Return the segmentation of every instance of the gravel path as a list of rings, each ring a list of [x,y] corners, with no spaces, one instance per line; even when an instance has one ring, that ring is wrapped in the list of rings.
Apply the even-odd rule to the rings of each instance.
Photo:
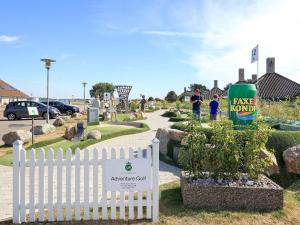
[[[128,155],[128,150],[130,146],[134,149],[141,148],[143,149],[148,147],[151,143],[155,136],[156,130],[163,127],[168,127],[172,124],[167,120],[169,119],[160,116],[164,111],[157,111],[153,113],[146,114],[147,119],[142,121],[143,122],[148,124],[150,128],[150,131],[138,134],[123,136],[108,140],[99,143],[88,147],[89,151],[95,148],[104,148],[109,149],[113,147],[117,150],[123,147]],[[12,217],[12,167],[0,166],[0,221]],[[159,174],[160,178],[160,184],[163,184],[179,179],[180,170],[163,162],[160,162],[160,170]],[[56,172],[54,169],[54,175],[53,182],[54,188],[56,185]],[[45,171],[45,187],[47,187],[47,168]],[[47,201],[47,190],[45,190],[45,204]],[[101,187],[102,185],[99,181],[99,193],[101,193]],[[83,185],[81,185],[81,196],[83,196]],[[73,195],[74,191],[72,191],[72,202],[76,196]],[[65,175],[63,171],[63,184],[65,181]],[[66,190],[63,190],[63,199],[65,198],[65,194]],[[90,193],[92,197],[92,186],[91,188]],[[101,168],[98,175],[101,176]],[[74,189],[74,182],[71,189],[75,190]],[[57,196],[54,190],[54,198]],[[92,166],[91,168],[90,175],[92,175]],[[39,187],[36,185],[35,191]],[[26,183],[28,184],[28,179],[26,179]],[[35,183],[38,184],[38,178]],[[36,196],[38,195],[38,191],[36,191]],[[91,176],[90,181],[93,180]],[[72,175],[74,172],[72,169]],[[35,172],[38,174],[38,171]],[[83,174],[80,176],[83,177]],[[28,197],[28,191],[27,194]]]

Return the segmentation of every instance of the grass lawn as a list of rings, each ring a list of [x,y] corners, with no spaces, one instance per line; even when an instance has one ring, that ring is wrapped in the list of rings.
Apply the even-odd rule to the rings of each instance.
[[[184,224],[207,224],[230,225],[234,224],[241,225],[246,225],[251,224],[255,225],[266,224],[300,224],[300,181],[299,181],[284,191],[284,209],[271,212],[257,212],[235,211],[211,211],[200,209],[189,209],[184,206],[183,207],[179,182],[175,182],[161,186],[160,213],[160,220],[157,224],[181,225]]]
[[[89,146],[105,140],[120,136],[134,134],[143,132],[149,130],[149,128],[145,123],[143,128],[138,128],[123,126],[109,126],[107,127],[89,126],[86,131],[96,130],[100,130],[102,136],[101,140],[86,140],[74,142],[67,140],[62,137],[58,137],[51,139],[35,143],[33,146],[27,146],[26,149],[28,150],[32,148],[32,147],[36,149],[36,157],[38,157],[40,148],[45,148],[46,158],[48,154],[48,149],[52,148],[55,152],[60,146],[65,152],[67,148],[70,148],[74,151],[78,147],[81,149],[85,148]],[[12,148],[6,152],[6,154],[0,157],[0,165],[12,166]],[[29,154],[26,156],[29,157]]]
[[[300,181],[299,181],[284,191],[284,209],[270,212],[250,211],[232,211],[193,209],[188,208],[183,205],[182,201],[179,181],[178,181],[160,186],[160,201],[159,205],[160,213],[160,219],[155,225],[195,225],[199,224],[212,225],[255,225],[268,224],[272,225],[281,224],[289,224],[293,225],[300,224]],[[89,221],[85,222],[81,221],[61,222],[56,222],[53,224],[93,224],[97,225],[104,224],[113,224],[117,225],[130,224],[154,224],[148,220],[144,220],[122,221],[118,220],[114,221],[109,220],[107,221],[97,220],[95,221]],[[10,220],[5,222],[0,222],[0,225],[8,224],[12,224]],[[110,217],[110,209],[108,209],[108,217]],[[125,214],[128,216],[128,209]],[[34,223],[24,223],[29,225]],[[42,224],[50,224],[46,222]],[[47,213],[45,213],[46,217]]]

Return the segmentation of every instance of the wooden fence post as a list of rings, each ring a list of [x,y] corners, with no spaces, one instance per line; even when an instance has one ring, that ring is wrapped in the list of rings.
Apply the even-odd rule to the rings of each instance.
[[[153,206],[152,211],[153,209],[152,218],[153,222],[157,222],[159,219],[159,141],[156,137],[152,142],[153,160],[153,165],[152,163],[153,171]]]
[[[19,140],[16,140],[13,144],[13,223],[20,223],[20,178],[20,152],[23,147],[23,142]]]

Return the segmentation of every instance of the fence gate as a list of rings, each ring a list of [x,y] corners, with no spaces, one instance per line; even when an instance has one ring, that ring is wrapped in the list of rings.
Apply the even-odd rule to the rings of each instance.
[[[31,222],[38,221],[68,221],[73,220],[124,219],[151,219],[155,222],[159,217],[159,141],[155,138],[152,142],[152,146],[145,150],[129,148],[129,154],[122,148],[116,151],[113,147],[109,152],[104,149],[85,150],[76,149],[74,156],[71,149],[67,149],[64,157],[63,151],[60,147],[57,151],[50,149],[46,152],[43,148],[37,152],[33,149],[26,153],[21,141],[16,141],[13,146],[13,223]],[[135,166],[139,170],[135,172]]]

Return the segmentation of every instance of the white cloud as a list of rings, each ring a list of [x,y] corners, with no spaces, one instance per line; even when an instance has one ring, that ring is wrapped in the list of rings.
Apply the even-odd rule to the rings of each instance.
[[[0,35],[0,42],[7,43],[9,43],[14,42],[20,39],[20,37],[16,36],[2,35]]]
[[[212,86],[214,79],[219,79],[222,88],[226,83],[236,81],[238,76],[238,68],[243,67],[248,79],[252,73],[256,73],[256,64],[250,64],[250,57],[251,49],[257,44],[259,44],[260,55],[259,74],[261,75],[265,73],[265,59],[268,57],[276,57],[276,71],[281,74],[299,82],[300,66],[299,54],[300,50],[300,31],[298,28],[300,24],[300,14],[297,12],[300,7],[300,1],[294,0],[288,0],[284,1],[276,0],[271,1],[267,0],[258,0],[249,4],[233,6],[224,5],[224,2],[210,1],[206,1],[204,5],[205,8],[203,16],[205,29],[199,40],[200,47],[193,51],[187,51],[188,59],[184,62],[193,66],[198,72],[199,82],[208,82]]]

